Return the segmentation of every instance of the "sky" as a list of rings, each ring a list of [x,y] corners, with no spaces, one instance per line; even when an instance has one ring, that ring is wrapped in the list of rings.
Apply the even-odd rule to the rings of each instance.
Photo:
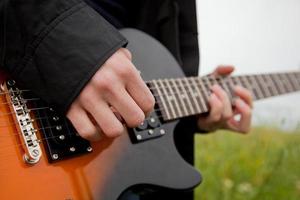
[[[300,0],[197,0],[197,11],[199,38],[200,54],[200,74],[203,75],[209,73],[219,64],[231,64],[235,66],[236,70],[235,74],[241,74],[296,70],[300,70]],[[287,95],[265,100],[255,103],[254,118],[255,123],[266,123],[273,122],[283,128],[293,130],[295,127],[300,125],[300,91],[291,95]]]

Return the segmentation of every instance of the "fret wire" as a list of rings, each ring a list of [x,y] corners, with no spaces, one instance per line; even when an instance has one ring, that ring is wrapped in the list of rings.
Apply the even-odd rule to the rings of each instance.
[[[282,80],[282,79],[283,78],[279,79]],[[295,76],[296,76],[296,75],[295,74]]]
[[[257,83],[259,83],[255,76],[250,76],[251,82],[253,83],[252,86],[253,90],[256,91],[257,95],[256,94],[256,99],[263,99],[265,96],[263,90],[262,90],[260,85]]]
[[[238,85],[243,86],[241,87],[246,87],[243,83],[241,79],[240,80],[240,76],[235,76],[237,77],[233,77],[237,84]]]
[[[279,75],[281,76],[281,78],[286,86],[287,87],[287,91],[291,92],[294,91],[294,90],[291,84],[284,73]]]
[[[241,76],[244,81],[246,86],[248,86],[246,88],[250,90],[252,94],[253,97],[253,90],[252,92],[253,88],[252,90],[253,86],[247,78],[247,76]]]
[[[279,94],[281,94],[285,93],[285,90],[284,89],[280,83],[279,78],[278,80],[278,76],[276,79],[276,74],[272,74],[270,77],[274,84]]]
[[[293,84],[295,88],[295,90],[299,90],[300,88],[300,84],[297,80],[296,74],[292,73],[288,73],[288,75],[292,81]]]
[[[268,94],[269,94],[268,90],[265,88],[264,83],[260,75],[254,75],[255,80],[256,78],[257,84],[261,89],[263,96],[262,98],[265,98],[269,96]]]
[[[195,92],[192,88],[190,83],[189,85],[188,78],[184,78],[186,79],[183,79],[187,84],[186,83],[187,87],[187,91],[190,91],[189,94],[190,92],[191,100],[192,105],[193,103],[192,107],[197,109],[193,111],[195,112],[193,113],[197,113],[201,112],[201,108],[200,110],[198,99],[197,101],[195,94],[196,95],[198,94],[196,93]]]
[[[161,95],[161,92],[159,88],[158,87],[156,80],[153,80],[153,83],[156,88],[157,91],[159,95],[159,97],[161,101],[161,103],[164,109],[165,113],[162,112],[163,116],[166,116],[163,118],[167,119],[170,119],[170,115],[166,106],[164,97]]]
[[[181,91],[180,93],[177,83],[176,85],[176,81],[175,79],[171,79],[171,83],[172,83],[176,91],[177,91],[178,97],[180,101],[180,102],[183,109],[183,113],[185,117],[186,116],[188,115],[188,112],[184,102],[182,98],[181,97]]]
[[[158,81],[158,85],[160,84],[162,87],[163,85],[162,89],[162,93],[166,94],[167,102],[166,100],[167,109],[171,108],[170,109],[170,116],[171,118],[175,118],[176,114],[174,109],[173,107],[172,100],[168,97],[170,97],[168,93],[167,92],[166,87],[164,85],[164,80],[159,79]]]
[[[251,76],[245,76],[245,78],[249,84],[251,88],[247,88],[251,91],[253,100],[259,99],[259,94],[257,90],[257,89],[254,84],[257,82],[254,82],[253,84],[253,79],[252,81]]]
[[[182,97],[184,102],[185,102],[186,107],[188,111],[188,115],[189,115],[195,112],[193,112],[191,103],[188,97],[188,95],[184,86],[183,85],[182,80],[184,79],[177,79],[177,80],[179,84],[179,90],[181,87],[181,91],[182,93],[180,94],[184,94],[180,97]],[[175,81],[176,83],[176,80]]]
[[[170,81],[172,80],[170,79],[171,80],[167,80],[166,83],[167,87],[172,95],[173,95],[174,99],[174,101],[173,101],[175,105],[174,108],[175,106],[175,111],[177,116],[180,117],[178,116],[183,116],[183,115],[180,108],[178,100],[178,98],[175,93],[177,93],[172,89],[174,89],[171,85]]]
[[[271,80],[271,75],[269,74],[268,74],[264,75],[264,77],[265,79],[268,84],[268,85],[271,89],[271,92],[274,94],[272,96],[280,94],[279,93],[279,92],[276,87],[272,79]]]
[[[295,77],[296,83],[297,81],[299,88],[300,86],[300,73],[293,73],[293,76]]]
[[[282,94],[286,93],[287,89],[283,82],[282,82],[281,78],[279,74],[274,74],[274,78],[276,78],[276,82],[281,91],[281,95]]]
[[[206,104],[205,104],[207,108],[208,106],[209,99],[210,97],[210,93],[209,95],[205,86],[205,84],[203,80],[203,78],[198,77],[200,78],[195,79],[196,82],[196,79],[202,89],[200,90],[202,90],[204,94],[203,96],[205,100],[204,100]]]
[[[226,84],[225,80],[227,80],[230,78],[226,77],[225,78],[221,78],[219,79],[221,87],[222,85],[223,87],[223,88],[226,92],[228,95],[230,101],[232,101],[233,97],[234,96],[231,88],[227,86],[229,85],[227,84]]]
[[[202,98],[203,96],[200,91],[198,85],[197,87],[196,79],[194,78],[190,78],[190,80],[192,83],[192,85],[197,92],[198,93],[198,97],[200,101],[199,103],[202,111],[207,111],[207,107],[204,99]]]

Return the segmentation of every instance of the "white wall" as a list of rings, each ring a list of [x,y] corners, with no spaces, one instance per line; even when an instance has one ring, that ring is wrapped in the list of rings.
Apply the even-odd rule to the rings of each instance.
[[[200,65],[200,74],[205,74],[212,71],[218,64],[232,64],[236,66],[236,74],[270,72],[268,71],[300,70],[300,0],[197,0],[198,22],[200,49],[201,56]],[[295,127],[300,119],[300,94],[298,93],[256,103],[255,115],[255,119],[262,118],[290,122],[282,125],[289,128]]]

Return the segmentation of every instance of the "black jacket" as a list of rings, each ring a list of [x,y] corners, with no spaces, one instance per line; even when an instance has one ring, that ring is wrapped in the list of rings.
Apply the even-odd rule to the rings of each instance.
[[[0,66],[7,71],[20,83],[26,88],[29,88],[57,109],[64,113],[92,76],[106,60],[119,48],[126,45],[126,39],[94,9],[97,4],[101,4],[102,0],[86,0],[88,4],[82,0],[1,0],[0,5]],[[143,30],[158,39],[170,50],[181,65],[187,76],[198,74],[198,47],[195,0],[132,0],[124,1],[129,15],[125,25]],[[193,136],[180,135],[178,147],[180,151],[189,162],[193,163]],[[178,195],[176,199],[183,199]]]

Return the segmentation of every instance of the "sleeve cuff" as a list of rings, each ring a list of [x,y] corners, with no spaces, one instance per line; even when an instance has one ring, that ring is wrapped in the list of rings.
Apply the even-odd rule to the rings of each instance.
[[[49,24],[42,35],[33,42],[34,46],[31,50],[26,52],[22,63],[14,72],[13,76],[17,78],[25,88],[29,88],[48,103],[60,111],[65,113],[70,105],[90,79],[105,61],[116,51],[127,44],[127,40],[111,25],[95,11],[84,3],[80,3],[59,16]]]

